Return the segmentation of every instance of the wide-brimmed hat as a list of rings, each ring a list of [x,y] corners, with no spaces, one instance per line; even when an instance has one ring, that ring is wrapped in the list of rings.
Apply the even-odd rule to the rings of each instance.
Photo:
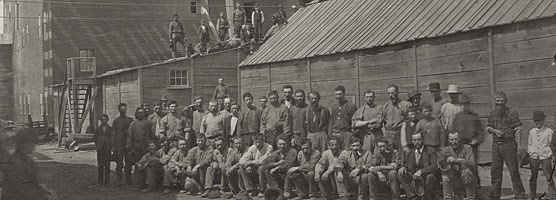
[[[169,100],[165,94],[164,96],[162,96],[160,100],[163,101],[169,101]]]
[[[533,121],[541,121],[545,119],[546,117],[543,111],[537,110],[538,111],[534,111],[533,114]]]
[[[439,91],[441,90],[440,85],[440,83],[438,82],[431,82],[429,85],[429,91]]]
[[[420,93],[416,90],[411,90],[407,95],[409,100],[410,99],[417,97],[421,95],[421,93]]]
[[[451,94],[457,94],[462,93],[459,90],[459,85],[449,85],[448,89],[446,93]]]

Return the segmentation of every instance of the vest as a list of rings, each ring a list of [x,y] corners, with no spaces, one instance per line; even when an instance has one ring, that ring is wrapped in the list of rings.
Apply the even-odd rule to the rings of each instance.
[[[257,22],[261,22],[262,20],[262,15],[261,11],[253,11],[254,13],[254,20]]]

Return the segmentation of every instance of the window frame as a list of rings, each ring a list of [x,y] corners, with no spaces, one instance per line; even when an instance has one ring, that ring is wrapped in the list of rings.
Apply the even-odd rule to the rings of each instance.
[[[94,70],[94,66],[92,60],[88,62],[88,58],[92,57],[93,58],[95,57],[94,50],[94,49],[89,48],[85,48],[83,49],[79,49],[79,57],[82,59],[79,59],[79,70],[82,72],[93,72]],[[87,52],[84,54],[91,54],[89,55],[82,56],[82,52]],[[88,66],[87,68],[83,68],[83,66]]]
[[[184,89],[191,88],[190,82],[191,76],[190,70],[185,68],[167,68],[166,71],[166,87],[169,89]],[[181,83],[183,83],[184,80],[183,79],[185,78],[186,85],[182,84],[179,84],[180,85],[175,84],[173,85],[171,84],[172,80],[173,79],[180,80]],[[180,71],[181,72],[181,76],[178,77],[175,73],[173,77],[172,74],[173,71],[178,72],[176,71]],[[184,77],[183,75],[184,71],[186,74]]]
[[[198,14],[198,6],[196,1],[191,1],[190,4],[190,13],[194,14]]]

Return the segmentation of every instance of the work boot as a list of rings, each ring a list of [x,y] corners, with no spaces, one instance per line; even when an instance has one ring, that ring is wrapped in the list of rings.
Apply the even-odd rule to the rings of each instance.
[[[208,190],[207,188],[204,192],[204,193],[201,194],[201,197],[205,198],[208,197],[208,196],[210,192],[209,188]]]
[[[170,189],[168,188],[170,187],[165,187],[163,192],[162,193],[163,195],[167,195],[171,193]]]
[[[149,186],[145,189],[144,189],[140,191],[144,193],[151,192],[154,190],[154,186]]]

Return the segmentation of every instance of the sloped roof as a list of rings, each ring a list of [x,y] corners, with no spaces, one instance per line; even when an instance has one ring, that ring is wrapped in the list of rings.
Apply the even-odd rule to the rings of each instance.
[[[315,4],[301,9],[290,18],[290,23],[281,31],[269,39],[259,50],[242,62],[239,66],[244,66],[292,60],[370,48],[394,44],[425,38],[429,38],[495,26],[549,17],[556,13],[556,0],[330,0]]]

